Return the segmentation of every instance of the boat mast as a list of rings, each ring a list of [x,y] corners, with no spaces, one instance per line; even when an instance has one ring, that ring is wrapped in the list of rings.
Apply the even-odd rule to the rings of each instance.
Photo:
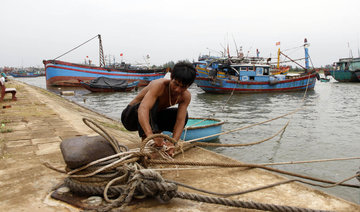
[[[306,38],[304,40],[305,57],[305,63],[306,73],[309,68],[309,60],[308,47],[309,45]]]
[[[277,69],[280,70],[280,53],[281,55],[280,47],[280,42],[276,42],[276,46],[278,46],[279,45],[278,51],[278,55],[276,56],[278,56],[277,59]]]
[[[279,66],[280,62],[280,47],[278,48],[278,52],[277,65],[277,69],[280,70],[280,64]]]
[[[102,35],[98,34],[99,42],[99,66],[101,67],[105,67],[105,61],[103,52],[103,48],[102,43],[101,36]]]

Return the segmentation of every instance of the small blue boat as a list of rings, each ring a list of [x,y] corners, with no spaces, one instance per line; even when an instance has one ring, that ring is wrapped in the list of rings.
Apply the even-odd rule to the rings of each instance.
[[[329,82],[330,80],[330,78],[320,78],[320,81],[323,82]]]
[[[192,140],[201,138],[221,133],[222,127],[224,123],[223,121],[217,119],[209,118],[189,118],[184,130],[181,136],[181,140],[188,141],[192,141]],[[195,141],[203,142],[207,142],[218,138],[220,136],[218,135],[216,136],[198,140]],[[165,130],[164,134],[170,135],[171,133]]]

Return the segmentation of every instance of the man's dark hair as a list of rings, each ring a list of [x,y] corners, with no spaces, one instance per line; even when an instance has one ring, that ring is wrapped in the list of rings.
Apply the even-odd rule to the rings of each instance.
[[[185,62],[180,62],[176,63],[171,73],[171,79],[175,79],[179,81],[184,85],[188,85],[189,86],[193,83],[196,77],[196,70],[191,63]]]

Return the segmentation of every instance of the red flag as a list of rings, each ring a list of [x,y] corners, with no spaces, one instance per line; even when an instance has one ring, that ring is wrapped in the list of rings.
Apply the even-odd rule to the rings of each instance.
[[[276,46],[280,45],[280,42],[276,42]]]
[[[120,53],[120,56],[123,56],[123,53]]]

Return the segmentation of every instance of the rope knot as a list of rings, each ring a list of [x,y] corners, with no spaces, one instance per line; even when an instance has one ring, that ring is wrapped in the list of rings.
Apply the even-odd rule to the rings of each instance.
[[[153,170],[149,169],[144,169],[137,171],[137,172],[134,176],[131,181],[135,180],[138,182],[137,189],[138,192],[143,194],[147,196],[151,196],[155,197],[161,202],[167,202],[173,198],[174,197],[177,190],[177,185],[173,183],[168,183],[164,181],[160,174]]]

